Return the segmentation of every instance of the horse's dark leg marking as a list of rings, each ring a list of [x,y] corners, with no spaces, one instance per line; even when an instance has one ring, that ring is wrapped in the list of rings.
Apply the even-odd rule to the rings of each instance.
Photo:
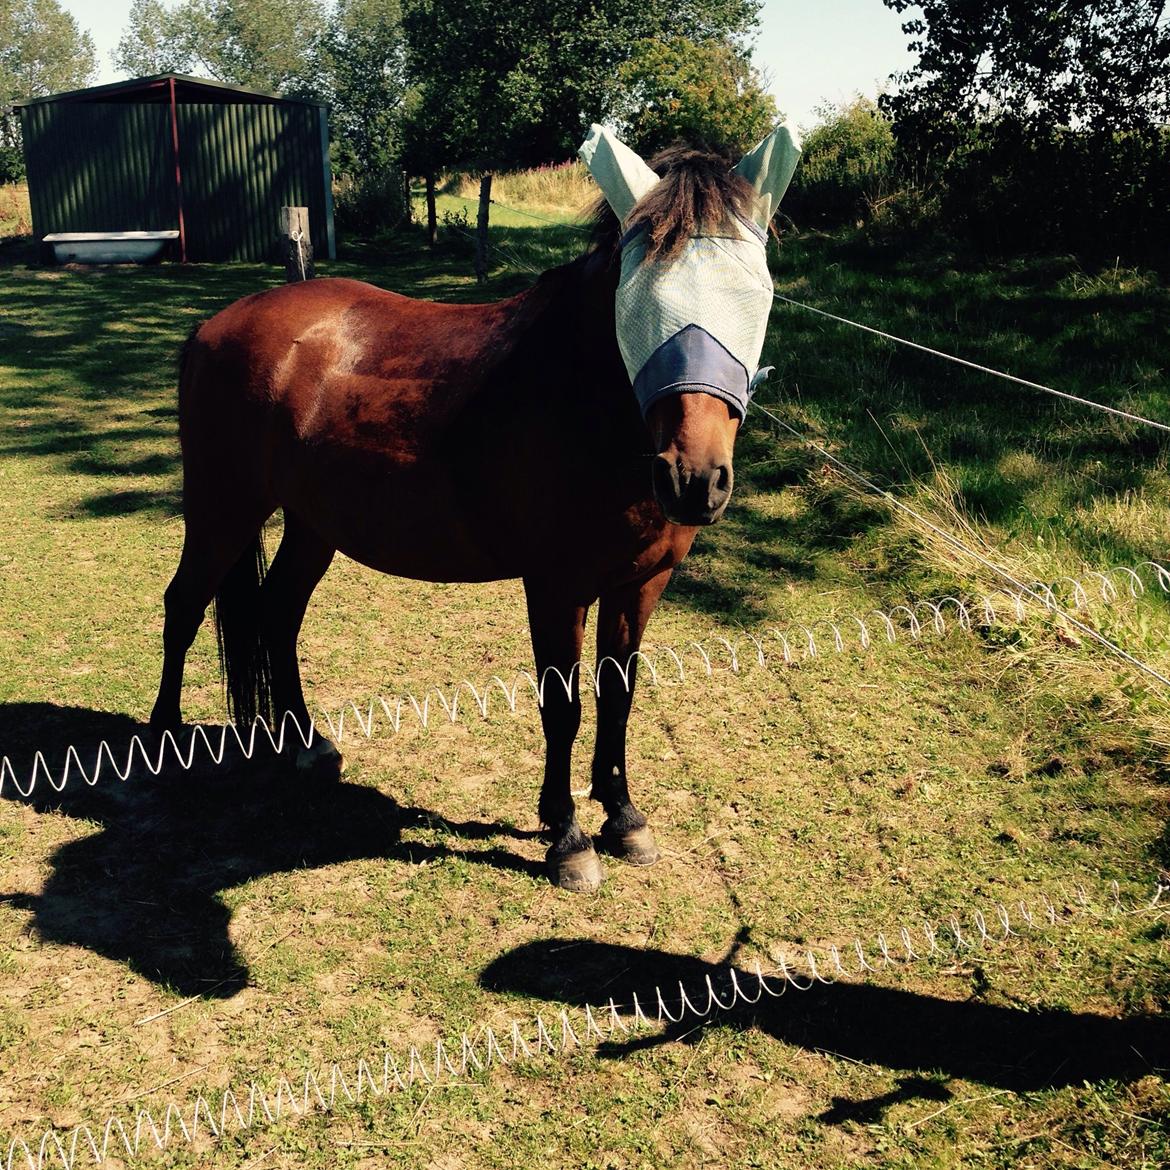
[[[295,718],[302,732],[308,734],[309,715],[303,696],[297,652],[297,640],[310,597],[329,567],[335,552],[335,548],[294,515],[286,511],[283,537],[261,590],[261,612],[262,635],[271,663],[273,711],[277,730],[286,712]],[[297,770],[318,779],[336,778],[341,772],[342,758],[336,747],[318,733],[310,749],[305,749],[291,724],[286,729],[286,743],[294,745]]]
[[[185,659],[209,605],[227,574],[255,537],[267,517],[262,515],[245,520],[226,509],[223,516],[214,518],[193,509],[186,512],[184,544],[178,567],[164,594],[163,669],[158,693],[150,719],[151,728],[159,735],[166,730],[176,731],[182,726],[181,695]]]
[[[546,762],[538,813],[551,841],[547,856],[552,880],[562,888],[581,891],[596,890],[604,874],[591,840],[578,825],[571,789],[571,755],[581,719],[579,664],[588,606],[571,599],[563,586],[525,578],[527,605],[538,679],[543,682],[542,724],[546,740]]]
[[[660,857],[646,819],[630,799],[626,769],[626,737],[637,672],[637,660],[630,658],[639,648],[645,627],[672,573],[669,569],[641,583],[618,588],[600,597],[597,634],[598,689],[597,704],[597,733],[592,768],[592,798],[602,804],[607,814],[601,835],[603,848],[637,865],[651,865]]]

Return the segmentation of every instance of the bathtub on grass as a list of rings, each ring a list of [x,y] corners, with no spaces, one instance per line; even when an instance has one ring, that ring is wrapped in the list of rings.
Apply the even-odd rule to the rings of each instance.
[[[166,245],[180,236],[177,230],[160,231],[93,232],[53,233],[43,236],[43,242],[52,247],[55,259],[60,263],[84,263],[91,264],[135,262],[142,263],[157,259]]]

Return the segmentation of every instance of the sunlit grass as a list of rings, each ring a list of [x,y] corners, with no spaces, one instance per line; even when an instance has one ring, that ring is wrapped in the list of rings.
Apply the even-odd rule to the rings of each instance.
[[[649,872],[613,864],[598,898],[563,896],[544,881],[534,819],[543,743],[532,707],[351,745],[346,784],[314,801],[271,781],[204,768],[0,807],[0,1039],[8,1072],[0,1110],[5,1135],[106,1116],[110,1103],[187,1075],[150,1104],[239,1078],[433,1039],[559,1003],[588,972],[599,999],[628,992],[635,952],[668,978],[685,960],[768,962],[812,942],[837,942],[1049,891],[1062,908],[1059,926],[960,958],[887,971],[870,981],[893,992],[887,1019],[872,1020],[844,992],[785,999],[642,1051],[548,1061],[257,1132],[208,1152],[166,1154],[157,1165],[333,1165],[474,1166],[756,1166],[1161,1165],[1170,1153],[1164,1076],[1131,1056],[1119,1064],[1078,1040],[1083,1022],[1135,1017],[1157,1041],[1170,998],[1170,957],[1161,916],[1083,921],[1062,913],[1072,883],[1117,881],[1133,900],[1170,861],[1164,829],[1170,731],[1150,688],[1049,617],[779,666],[770,629],[866,614],[916,597],[974,596],[995,586],[995,575],[842,479],[817,455],[753,414],[737,442],[735,499],[725,521],[701,535],[649,629],[652,643],[681,647],[714,631],[749,630],[773,650],[773,668],[705,674],[695,657],[685,686],[640,689],[630,735],[630,775],[668,856]],[[174,354],[193,323],[281,276],[262,265],[47,270],[8,265],[0,278],[0,750],[26,763],[37,746],[58,761],[68,740],[124,742],[148,713],[157,677],[162,594],[182,542]],[[1044,579],[1167,554],[1167,445],[1159,438],[777,306],[764,359],[778,369],[761,395],[793,425],[1016,573]],[[1084,273],[1066,261],[982,269],[873,251],[849,239],[806,237],[773,256],[780,288],[818,305],[1087,396],[1169,418],[1163,339],[1167,292],[1144,273]],[[320,705],[512,672],[531,660],[519,583],[455,586],[396,581],[338,557],[311,604],[300,647],[307,690]],[[487,289],[474,283],[469,242],[449,223],[432,251],[415,230],[319,268],[416,295],[465,300],[507,295],[582,247],[580,234],[493,209],[494,265]],[[1152,597],[1090,617],[1122,645],[1164,662],[1167,606]],[[204,628],[190,656],[185,703],[189,719],[222,716],[214,640]],[[984,1008],[1007,1012],[1009,1043],[980,1035]],[[514,983],[485,987],[485,969],[512,956]],[[1055,1053],[1068,1049],[1089,1071],[1071,1080]],[[524,965],[524,945],[546,946],[549,963]],[[592,736],[586,719],[577,779]]]

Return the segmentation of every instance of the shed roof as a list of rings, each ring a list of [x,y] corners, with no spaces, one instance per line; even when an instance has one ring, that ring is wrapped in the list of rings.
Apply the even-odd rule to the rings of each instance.
[[[13,102],[13,109],[48,103],[155,103],[170,102],[170,80],[175,81],[175,99],[178,104],[207,103],[234,104],[278,104],[291,103],[321,107],[327,104],[311,98],[285,97],[208,79],[175,73],[155,75]]]

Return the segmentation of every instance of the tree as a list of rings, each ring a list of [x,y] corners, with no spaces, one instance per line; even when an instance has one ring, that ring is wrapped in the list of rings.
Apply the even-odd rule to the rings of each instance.
[[[722,147],[741,153],[762,139],[774,126],[778,118],[775,100],[765,91],[762,78],[743,49],[728,40],[710,40],[697,43],[681,36],[663,40],[644,40],[617,73],[624,87],[619,118],[626,142],[645,157],[677,140]]]
[[[338,0],[322,39],[322,56],[332,111],[333,132],[338,145],[339,169],[355,173],[375,169],[383,171],[401,155],[401,108],[406,93],[405,54],[400,0]]]
[[[882,100],[897,124],[930,139],[954,119],[1007,120],[1040,130],[1067,127],[1109,131],[1148,127],[1170,119],[1170,14],[1163,0],[1038,0],[1024,5],[1013,0],[882,0],[897,13],[918,7],[922,14],[903,25],[920,57],[914,68],[896,76],[901,89]]]
[[[75,19],[61,8],[57,0],[0,0],[0,111],[4,111],[15,101],[83,87],[92,81],[96,73],[96,59],[93,42],[89,33],[80,29]],[[11,181],[24,175],[18,119],[11,111],[0,113],[0,181]]]
[[[1170,14],[1164,0],[955,0],[882,0],[896,12],[919,7],[921,15],[903,24],[919,57],[916,66],[895,78],[901,88],[882,99],[883,109],[893,117],[900,169],[937,206],[950,234],[962,234],[982,251],[1063,250],[1097,258],[1127,255],[1145,263],[1166,253],[1170,232],[1170,128]]]
[[[591,121],[607,121],[620,107],[624,86],[619,72],[647,39],[681,37],[694,42],[743,38],[757,23],[759,0],[596,0],[586,8],[576,0],[516,0],[504,6],[496,0],[412,0],[404,17],[408,75],[419,91],[407,136],[416,153],[423,150],[447,167],[461,167],[481,174],[478,271],[485,272],[486,229],[492,173],[571,158]]]
[[[228,83],[285,94],[315,97],[322,89],[320,53],[326,25],[326,12],[320,0],[184,0],[171,7],[158,0],[133,0],[128,25],[113,55],[115,67],[132,77],[165,72],[197,72]]]

